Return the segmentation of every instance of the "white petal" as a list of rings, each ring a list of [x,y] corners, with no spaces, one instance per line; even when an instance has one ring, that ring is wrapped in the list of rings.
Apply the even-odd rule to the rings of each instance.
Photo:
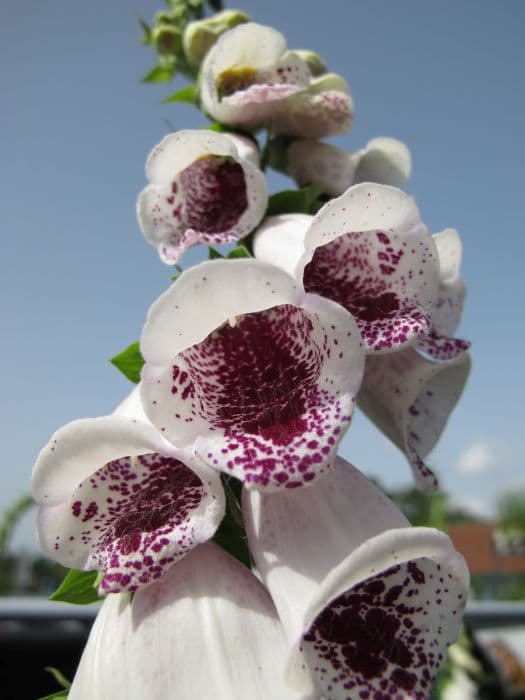
[[[373,182],[403,188],[411,174],[411,158],[410,151],[404,143],[396,139],[385,137],[379,137],[369,141],[365,148],[354,155],[355,167],[354,183]]]
[[[307,229],[313,220],[312,216],[304,214],[285,214],[266,218],[255,234],[253,245],[254,254],[257,259],[277,266],[293,277],[298,263],[304,253],[304,237]]]
[[[115,700],[150,700],[210,698],[217,700],[302,700],[286,688],[282,679],[285,642],[274,608],[264,588],[250,572],[214,545],[202,545],[171,569],[161,581],[135,594],[131,605],[124,596],[110,595],[95,622],[69,694],[70,700],[91,700],[95,698],[111,698]]]
[[[300,140],[292,142],[287,151],[287,169],[290,176],[294,178],[300,187],[315,182],[319,182],[325,186],[326,193],[332,196],[339,196],[351,185],[354,179],[354,161],[349,153],[332,145],[313,140]]]
[[[455,406],[462,392],[470,370],[470,359],[464,353],[452,361],[440,363],[431,362],[412,349],[379,357],[368,357],[365,376],[359,398],[359,405],[367,415],[408,457],[418,483],[425,491],[437,487],[437,481],[433,473],[423,461],[435,445],[444,428],[449,415]]]
[[[440,279],[441,283],[451,283],[456,281],[459,277],[462,254],[462,245],[460,237],[458,233],[455,229],[445,229],[444,231],[434,234],[433,237],[437,248],[439,261]]]
[[[251,162],[254,166],[259,167],[260,163],[260,155],[259,150],[255,142],[251,138],[235,133],[224,133],[224,135],[228,137],[229,140],[233,142],[237,151],[239,158]]]

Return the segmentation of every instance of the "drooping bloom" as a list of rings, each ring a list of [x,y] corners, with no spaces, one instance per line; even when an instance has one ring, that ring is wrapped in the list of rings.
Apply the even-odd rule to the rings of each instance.
[[[409,348],[401,352],[379,357],[368,357],[363,385],[359,395],[359,406],[376,425],[406,454],[418,484],[424,490],[434,490],[437,486],[437,479],[424,460],[436,444],[452,411],[460,398],[470,371],[470,358],[465,352],[448,361],[442,362],[432,362],[413,349]]]
[[[433,236],[438,253],[439,269],[439,286],[438,293],[431,310],[432,328],[428,334],[421,336],[418,340],[418,348],[433,359],[442,361],[451,360],[463,354],[470,346],[469,342],[461,339],[452,337],[460,322],[466,291],[464,283],[460,276],[460,268],[462,249],[460,237],[455,229],[447,229]]]
[[[67,567],[105,572],[99,588],[100,593],[136,590],[151,583],[194,547],[213,536],[224,514],[224,495],[218,474],[197,458],[169,445],[152,426],[130,417],[124,414],[75,421],[58,430],[39,454],[33,473],[33,496],[38,505],[38,537],[41,548],[48,555]]]
[[[284,685],[282,668],[284,663],[286,643],[275,609],[265,589],[253,574],[215,545],[208,543],[198,547],[169,571],[161,580],[136,593],[131,603],[126,595],[112,595],[106,599],[93,627],[69,693],[70,700],[91,700],[95,698],[111,698],[115,700],[150,700],[210,698],[223,700],[302,700]]]
[[[266,181],[258,166],[258,154],[255,145],[246,138],[204,130],[185,130],[167,135],[151,152],[146,162],[146,174],[151,183],[140,193],[137,203],[137,214],[140,227],[147,241],[157,249],[162,260],[167,263],[175,263],[186,248],[197,243],[203,243],[216,245],[237,240],[248,234],[262,219],[268,200]]]
[[[397,139],[386,137],[376,137],[368,142],[364,149],[351,155],[355,165],[355,170],[353,184],[358,184],[364,182],[371,182],[403,188],[410,177],[412,167],[410,152],[406,144]]]
[[[364,366],[364,357],[359,333],[353,318],[343,308],[329,300],[303,292],[289,276],[275,266],[253,260],[209,261],[186,271],[151,307],[141,341],[141,349],[146,363],[142,373],[142,400],[147,416],[168,440],[192,449],[212,466],[235,476],[250,485],[272,488],[292,488],[310,481],[329,467],[334,460],[338,443],[349,425]]]
[[[326,194],[335,197],[341,195],[353,184],[368,182],[394,186],[401,188],[407,183],[411,169],[411,159],[409,150],[403,142],[391,138],[382,137],[371,140],[365,148],[355,153],[351,153],[334,145],[314,140],[298,140],[291,143],[286,152],[286,172],[294,178],[299,186],[304,186],[314,182],[319,182],[324,185]]]
[[[265,494],[256,490],[244,492],[243,509],[251,549],[258,569],[274,601],[290,645],[287,667],[287,681],[300,692],[309,692],[313,689],[326,700],[361,700],[365,698],[411,698],[422,700],[430,696],[432,681],[444,659],[447,646],[457,637],[468,590],[468,573],[465,563],[444,533],[428,528],[413,528],[395,506],[360,473],[339,458],[334,469],[316,481],[311,488],[294,493]],[[310,685],[305,682],[304,667],[311,671]]]
[[[430,331],[432,306],[438,294],[439,274],[436,244],[421,219],[415,201],[397,188],[363,182],[350,188],[341,196],[329,202],[319,211],[305,231],[302,246],[285,250],[290,259],[283,263],[283,252],[279,250],[278,236],[271,232],[270,221],[266,223],[254,242],[255,256],[266,261],[269,255],[276,263],[289,269],[295,268],[294,277],[304,285],[304,289],[335,301],[352,313],[360,329],[367,353],[387,353],[416,343],[419,336]],[[269,241],[262,243],[263,236],[272,238],[276,245],[273,251]]]
[[[238,26],[225,33],[209,51],[202,65],[200,91],[202,106],[206,112],[223,124],[241,126],[255,126],[268,120],[284,100],[310,84],[310,74],[307,64],[295,53],[287,50],[285,37],[273,28],[253,23],[246,23]]]
[[[348,85],[341,76],[331,73],[327,73],[311,81],[310,85],[300,92],[288,98],[271,117],[271,130],[273,134],[283,134],[302,139],[319,139],[346,133],[352,126],[354,115],[354,108]]]

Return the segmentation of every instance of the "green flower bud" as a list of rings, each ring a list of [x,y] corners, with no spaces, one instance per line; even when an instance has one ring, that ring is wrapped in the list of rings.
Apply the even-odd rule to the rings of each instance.
[[[293,52],[301,58],[307,65],[312,76],[315,77],[322,75],[327,72],[328,68],[326,63],[319,54],[309,50],[294,50]]]
[[[174,55],[178,53],[182,46],[182,32],[178,29],[176,27],[164,24],[165,25],[156,26],[152,32],[152,42],[159,55]]]
[[[184,32],[183,40],[184,52],[189,63],[194,66],[199,66],[208,51],[221,35],[230,29],[240,24],[250,21],[250,17],[245,13],[239,10],[225,10],[209,18],[189,23]]]

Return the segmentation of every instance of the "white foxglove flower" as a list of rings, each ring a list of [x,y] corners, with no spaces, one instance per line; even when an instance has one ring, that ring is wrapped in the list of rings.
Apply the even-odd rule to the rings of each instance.
[[[239,126],[254,126],[268,120],[284,100],[310,84],[310,74],[307,64],[295,53],[287,50],[285,37],[273,28],[253,23],[246,23],[238,26],[223,34],[207,54],[201,69],[200,95],[203,109],[221,123]]]
[[[301,187],[317,181],[324,186],[326,194],[333,196],[338,196],[351,186],[354,180],[355,164],[350,153],[333,145],[314,140],[298,140],[291,143],[286,152],[286,171],[297,183]]]
[[[128,402],[119,408],[122,414],[75,421],[58,430],[40,453],[33,471],[33,497],[39,506],[38,521],[38,542],[45,553],[67,567],[105,572],[99,587],[100,593],[137,590],[155,580],[196,545],[206,541],[214,535],[224,514],[224,494],[218,474],[196,457],[183,452],[166,442],[152,426],[129,416],[136,409]]]
[[[366,147],[352,155],[355,171],[353,184],[364,182],[373,182],[403,188],[409,179],[412,167],[410,150],[402,141],[388,137],[376,137],[367,143]]]
[[[463,354],[470,346],[469,342],[461,339],[452,337],[458,327],[462,313],[466,290],[465,285],[460,276],[460,268],[462,249],[461,241],[458,233],[453,229],[447,229],[433,235],[438,253],[440,283],[437,296],[432,307],[431,315],[432,319],[432,331],[427,335],[421,336],[418,340],[418,349],[427,354],[433,359],[443,361],[450,360]]]
[[[367,353],[387,353],[417,343],[418,337],[431,330],[431,309],[438,294],[439,280],[438,254],[434,240],[421,220],[418,209],[413,199],[398,189],[382,185],[364,183],[350,188],[341,196],[329,202],[319,211],[305,231],[302,245],[288,246],[283,254],[279,251],[277,234],[271,234],[268,221],[255,239],[254,248],[256,257],[263,260],[271,259],[288,270],[294,269],[294,277],[304,285],[304,289],[335,301],[347,309],[355,318],[361,332]],[[262,241],[263,237],[271,237],[276,247]]]
[[[309,86],[299,93],[291,97],[272,115],[271,124],[271,130],[273,134],[283,134],[302,139],[319,139],[345,133],[351,128],[354,116],[354,108],[348,85],[342,77],[336,74],[328,73],[312,80]]]
[[[418,484],[424,490],[431,490],[437,487],[437,479],[424,460],[436,444],[452,411],[460,398],[470,371],[470,359],[465,352],[448,361],[437,363],[426,359],[411,347],[401,352],[379,357],[368,357],[363,385],[359,397],[359,405],[367,415],[407,456]]]
[[[365,477],[340,458],[333,470],[316,481],[311,488],[292,493],[267,494],[254,490],[244,492],[243,508],[250,546],[258,569],[275,603],[290,645],[286,680],[300,692],[311,692],[312,686],[326,700],[361,700],[365,698],[429,698],[432,681],[444,659],[447,646],[456,639],[468,591],[469,580],[465,563],[444,533],[428,528],[412,528],[404,516]],[[311,682],[307,683],[304,676],[305,667],[311,671]]]
[[[299,696],[287,688],[282,680],[286,641],[273,605],[265,589],[253,574],[215,545],[209,543],[196,548],[183,560],[169,570],[161,580],[135,594],[131,603],[127,595],[110,595],[105,601],[92,629],[69,694],[69,700],[89,700],[107,698],[114,700],[194,700],[198,698],[220,700],[307,700],[306,695]]]
[[[207,262],[186,271],[151,307],[141,341],[141,350],[146,363],[142,373],[142,402],[149,418],[168,440],[193,450],[213,467],[231,474],[250,485],[273,488],[292,488],[308,482],[330,467],[335,457],[338,443],[349,425],[364,366],[364,358],[359,331],[352,317],[339,305],[315,295],[307,294],[286,274],[277,267],[251,259]]]
[[[238,240],[248,234],[262,219],[267,205],[268,197],[266,182],[263,174],[258,168],[258,157],[255,146],[241,137],[204,130],[185,130],[167,135],[153,150],[147,159],[146,174],[151,183],[138,195],[137,214],[140,227],[147,241],[157,249],[162,260],[167,263],[175,263],[186,248],[197,243],[216,245]]]

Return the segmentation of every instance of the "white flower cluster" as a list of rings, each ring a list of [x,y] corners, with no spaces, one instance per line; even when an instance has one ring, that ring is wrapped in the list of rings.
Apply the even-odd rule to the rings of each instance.
[[[168,135],[150,154],[146,168],[149,181],[137,203],[139,226],[165,262],[176,263],[187,246],[242,241],[251,255],[242,259],[213,259],[185,270],[150,309],[139,345],[144,362],[139,386],[113,415],[75,421],[60,429],[43,449],[34,468],[33,493],[39,505],[38,530],[41,549],[69,568],[100,571],[99,592],[108,596],[96,621],[69,696],[72,700],[107,697],[248,700],[377,700],[430,697],[434,677],[458,631],[468,591],[468,571],[445,533],[411,525],[390,501],[356,469],[336,454],[357,402],[382,431],[404,451],[422,489],[436,488],[436,477],[425,463],[463,389],[469,370],[468,343],[452,337],[460,320],[465,290],[459,274],[461,243],[453,229],[431,235],[413,200],[399,189],[410,173],[410,156],[404,144],[391,139],[374,139],[359,154],[349,154],[317,140],[349,129],[354,109],[346,83],[305,52],[287,50],[285,38],[274,29],[247,22],[225,31],[207,51],[201,67],[200,98],[203,111],[232,131],[187,130]],[[294,212],[267,217],[268,193],[256,141],[236,132],[257,127],[283,138],[281,160],[300,185],[319,180],[330,200],[314,215]],[[224,519],[235,517],[247,539],[253,570],[246,568],[213,541]],[[242,495],[236,502],[232,487],[242,481]]]

